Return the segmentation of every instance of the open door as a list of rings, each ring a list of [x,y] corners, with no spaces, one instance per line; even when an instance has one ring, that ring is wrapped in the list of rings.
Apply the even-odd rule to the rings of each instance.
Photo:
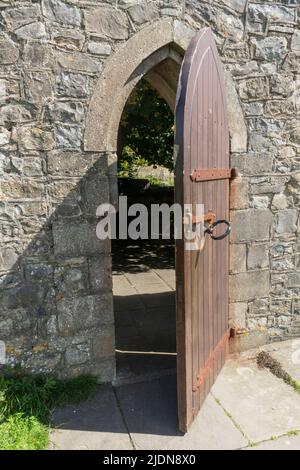
[[[227,223],[229,216],[229,180],[231,173],[229,166],[229,135],[222,66],[220,61],[212,32],[208,27],[197,33],[192,40],[183,60],[177,93],[175,151],[175,202],[182,204],[204,204],[204,213],[206,222],[212,222],[215,217],[221,221],[213,230],[214,239],[207,234],[203,250],[186,251],[187,240],[176,240],[177,344],[177,368],[179,428],[185,433],[196,416],[224,363],[228,345],[229,332],[228,327],[228,258],[229,246],[228,235],[230,227]],[[225,230],[224,239],[220,233]]]

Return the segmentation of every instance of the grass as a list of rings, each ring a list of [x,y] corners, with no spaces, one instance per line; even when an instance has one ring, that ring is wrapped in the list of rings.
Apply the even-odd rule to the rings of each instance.
[[[166,187],[173,187],[174,185],[174,178],[171,177],[166,179],[161,179],[157,177],[150,175],[144,177],[147,179],[148,179],[151,185],[151,186]]]
[[[259,367],[263,367],[268,369],[277,377],[283,380],[287,384],[291,386],[297,393],[300,393],[300,383],[293,379],[283,368],[279,361],[275,360],[268,352],[262,351],[257,355],[257,363]]]
[[[62,380],[57,380],[52,377],[44,375],[33,376],[25,373],[18,369],[12,369],[5,372],[0,378],[0,450],[41,450],[47,447],[49,439],[51,414],[54,408],[69,403],[75,403],[87,398],[93,392],[98,388],[97,382],[95,377],[87,375],[72,379]]]
[[[299,433],[299,431],[297,430],[291,430],[287,432],[287,436],[297,436]]]

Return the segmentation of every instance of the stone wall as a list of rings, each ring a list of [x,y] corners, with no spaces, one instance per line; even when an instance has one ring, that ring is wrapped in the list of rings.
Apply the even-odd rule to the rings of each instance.
[[[130,38],[150,23],[166,17],[179,20],[194,30],[209,24],[213,29],[224,65],[233,78],[243,110],[248,134],[247,150],[235,146],[231,164],[241,169],[243,175],[232,184],[231,200],[233,227],[231,253],[231,322],[239,331],[252,331],[257,341],[300,334],[300,325],[299,225],[300,141],[300,38],[297,0],[276,2],[268,1],[224,0],[215,1],[177,0],[140,1],[136,0],[36,0],[28,1],[0,0],[1,29],[0,36],[0,222],[1,226],[0,281],[0,338],[6,342],[9,362],[17,362],[34,371],[55,371],[61,376],[95,371],[103,381],[111,379],[114,373],[114,335],[109,245],[95,238],[95,208],[109,198],[109,178],[108,163],[112,155],[101,148],[98,152],[85,152],[84,147],[85,120],[91,97],[108,58]],[[99,120],[105,119],[99,108]]]

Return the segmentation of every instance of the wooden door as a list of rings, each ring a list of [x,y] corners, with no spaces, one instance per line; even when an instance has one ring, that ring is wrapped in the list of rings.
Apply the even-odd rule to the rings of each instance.
[[[229,180],[231,173],[229,169],[229,136],[222,66],[220,61],[211,28],[205,28],[194,36],[184,57],[178,87],[176,108],[175,167],[175,200],[181,204],[204,204],[204,213],[214,212],[217,219],[229,220]],[[224,363],[228,344],[228,261],[229,241],[227,237],[217,241],[207,236],[203,250],[187,251],[185,238],[176,241],[177,323],[177,361],[179,426],[181,431],[185,432],[196,416]],[[214,234],[219,235],[218,230],[226,228],[220,224]]]

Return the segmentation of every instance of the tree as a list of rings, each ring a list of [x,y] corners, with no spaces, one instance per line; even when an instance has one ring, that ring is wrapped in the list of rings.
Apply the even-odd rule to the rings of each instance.
[[[141,80],[131,94],[125,106],[121,119],[119,133],[118,153],[119,157],[119,172],[126,173],[131,177],[134,172],[134,167],[140,165],[160,165],[172,170],[173,166],[174,116],[168,105],[149,84],[145,80]]]

